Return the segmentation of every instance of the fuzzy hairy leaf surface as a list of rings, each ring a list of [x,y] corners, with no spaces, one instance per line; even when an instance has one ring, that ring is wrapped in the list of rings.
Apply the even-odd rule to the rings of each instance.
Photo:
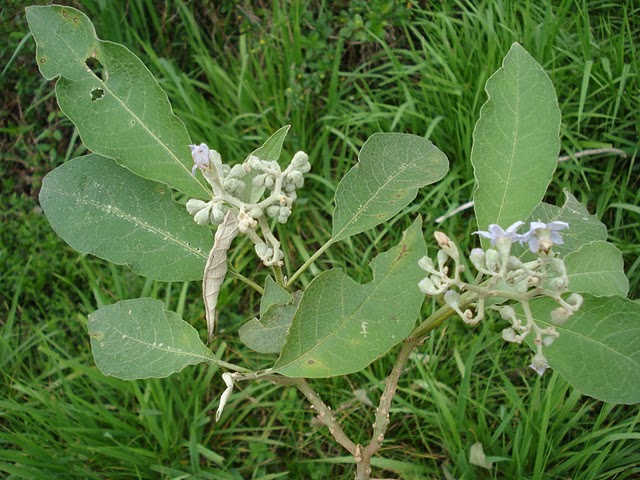
[[[569,288],[570,292],[589,293],[596,296],[608,296],[615,295],[626,297],[629,290],[629,281],[624,272],[624,264],[622,254],[618,248],[612,244],[604,241],[594,241],[584,245],[574,252],[569,253],[564,259],[569,279]]]
[[[254,318],[243,325],[239,330],[239,336],[241,341],[249,348],[260,353],[280,353],[282,349],[294,315],[298,307],[303,292],[298,291],[290,295],[290,300],[284,304],[271,304],[259,318]]]
[[[332,241],[339,241],[377,226],[395,215],[415,199],[419,188],[433,183],[443,178],[448,170],[447,156],[428,140],[414,135],[394,133],[376,133],[365,142],[359,154],[359,161],[340,181],[335,194],[335,210],[333,216]]]
[[[584,305],[562,325],[555,326],[560,335],[551,346],[545,347],[544,352],[551,367],[576,389],[584,394],[602,401],[613,403],[632,404],[640,402],[640,304],[618,296],[600,297],[584,294]],[[552,310],[558,307],[551,299],[537,299],[531,303],[533,316],[542,328],[552,325],[549,321]]]
[[[498,224],[504,228],[519,220],[525,220],[543,198],[557,165],[557,159],[560,147],[559,131],[560,125],[560,112],[554,88],[548,76],[532,56],[520,44],[514,43],[504,59],[503,64],[488,80],[485,87],[488,99],[481,109],[480,116],[474,130],[471,156],[476,180],[476,188],[474,194],[475,209],[479,230],[485,230],[491,224]],[[487,246],[488,240],[482,239],[483,245]]]
[[[213,357],[212,352],[202,343],[196,330],[175,313],[164,309],[164,302],[150,298],[131,299],[103,307],[89,315],[88,326],[92,350],[97,367],[105,374],[126,380],[166,377],[181,370],[187,366],[205,362]]]
[[[164,183],[193,197],[210,199],[209,189],[191,175],[192,160],[188,146],[191,142],[185,126],[173,113],[167,97],[143,62],[124,46],[98,39],[92,23],[83,13],[71,7],[52,5],[48,6],[33,6],[26,9],[29,27],[36,41],[38,66],[43,76],[49,80],[56,79],[56,95],[61,110],[76,126],[85,145],[92,151],[113,159],[139,176]]]
[[[418,261],[427,251],[421,228],[421,219],[419,218],[405,231],[400,244],[379,255],[371,262],[373,281],[363,285],[356,283],[340,269],[332,269],[316,277],[305,290],[293,320],[279,359],[274,366],[274,370],[288,377],[328,377],[356,372],[364,368],[401,341],[411,332],[418,317],[424,297],[417,285],[425,273],[418,267]]]
[[[39,199],[45,213],[56,233],[80,253],[89,253],[117,264],[126,264],[136,273],[161,281],[179,281],[200,280],[212,241],[210,231],[197,226],[185,209],[174,201],[170,191],[165,185],[140,178],[110,159],[94,154],[71,160],[50,172],[44,179]]]

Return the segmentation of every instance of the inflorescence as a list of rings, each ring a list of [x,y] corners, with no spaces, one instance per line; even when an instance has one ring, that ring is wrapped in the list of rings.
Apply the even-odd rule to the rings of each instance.
[[[530,301],[543,296],[553,299],[560,306],[551,312],[551,322],[559,326],[581,307],[583,299],[579,294],[573,293],[563,300],[562,295],[568,291],[568,278],[564,262],[552,250],[553,245],[564,244],[559,231],[570,227],[566,222],[556,221],[548,223],[531,222],[529,231],[523,235],[516,232],[525,223],[520,221],[503,230],[499,225],[490,225],[488,231],[473,232],[490,240],[492,249],[473,248],[468,258],[479,273],[472,284],[462,281],[459,276],[464,270],[457,245],[442,232],[436,232],[435,237],[440,248],[435,262],[429,257],[423,257],[418,265],[429,274],[418,284],[421,291],[428,295],[444,294],[444,300],[468,325],[477,325],[484,317],[485,309],[497,310],[502,318],[512,325],[502,331],[504,341],[520,343],[533,331],[536,352],[530,366],[541,376],[549,366],[542,347],[551,345],[559,335],[554,325],[543,329],[537,324],[531,312]],[[525,262],[510,253],[514,243],[527,243],[531,252],[539,255],[536,260]],[[517,314],[513,304],[521,304],[521,313]],[[468,292],[463,301],[461,292]]]
[[[194,164],[192,171],[193,176],[199,169],[213,190],[213,199],[207,202],[192,198],[185,204],[188,211],[199,225],[213,224],[218,225],[222,222],[227,212],[231,209],[237,217],[239,232],[245,234],[254,242],[257,255],[267,266],[282,265],[283,254],[279,242],[272,233],[267,217],[274,219],[281,223],[286,223],[292,211],[292,204],[297,199],[296,190],[304,185],[303,175],[311,170],[307,154],[301,151],[296,153],[287,168],[283,172],[277,161],[265,161],[252,154],[242,163],[232,167],[222,163],[220,154],[204,144],[190,146]],[[263,235],[264,239],[256,233],[258,224]],[[266,191],[268,196],[262,199]]]

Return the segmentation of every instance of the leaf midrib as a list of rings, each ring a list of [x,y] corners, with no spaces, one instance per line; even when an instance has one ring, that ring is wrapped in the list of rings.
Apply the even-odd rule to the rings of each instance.
[[[97,76],[94,72],[89,69],[88,74],[93,76],[107,92],[111,94],[119,103],[142,127],[169,155],[184,171],[190,174],[190,172],[187,167],[183,164],[169,147],[147,127],[146,123],[141,120],[139,116],[129,109],[122,99],[118,96],[106,85],[104,81]],[[84,65],[84,61],[77,54],[68,42],[54,30],[50,28],[50,30],[56,37],[60,39],[80,64]],[[196,183],[208,196],[210,193],[200,182],[196,180]],[[94,36],[95,41],[99,43],[114,43],[101,40]],[[62,73],[58,73],[58,76],[63,77]],[[177,120],[172,110],[171,113]],[[154,77],[153,80],[157,83]],[[135,56],[131,51],[130,53]],[[122,47],[126,49],[123,45]]]

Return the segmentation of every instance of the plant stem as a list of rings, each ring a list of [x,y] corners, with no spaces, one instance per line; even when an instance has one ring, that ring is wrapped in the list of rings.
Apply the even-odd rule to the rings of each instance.
[[[287,282],[286,287],[291,286],[296,279],[325,251],[333,244],[333,239],[329,239],[325,244],[320,247],[302,266],[295,272]]]
[[[280,385],[294,385],[311,403],[312,407],[318,414],[318,418],[328,429],[337,442],[341,445],[355,457],[358,446],[347,436],[338,422],[332,410],[322,400],[318,394],[308,383],[304,378],[291,378],[276,376],[262,377],[271,380]]]
[[[376,410],[375,421],[370,443],[364,447],[357,445],[355,457],[356,465],[356,480],[369,480],[371,473],[371,458],[381,447],[390,422],[390,411],[393,398],[397,390],[397,384],[411,353],[415,347],[421,344],[425,336],[440,325],[456,312],[450,307],[445,305],[432,314],[413,331],[402,344],[392,370],[385,381],[385,387],[380,397],[379,404]],[[477,297],[473,292],[467,292],[461,296],[460,307],[464,307],[473,301]]]
[[[229,268],[228,271],[229,273],[238,279],[254,289],[259,293],[262,295],[264,293],[264,289],[260,286],[240,273],[233,270],[233,269]]]
[[[287,286],[286,282],[285,282],[283,274],[282,269],[279,265],[275,265],[273,266],[272,266],[274,273],[276,282],[281,286],[284,288],[288,287]]]

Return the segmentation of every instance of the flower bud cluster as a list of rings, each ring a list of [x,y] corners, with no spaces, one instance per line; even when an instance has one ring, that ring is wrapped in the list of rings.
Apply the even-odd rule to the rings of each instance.
[[[443,295],[444,302],[467,324],[474,325],[484,318],[485,301],[490,298],[491,309],[499,312],[501,317],[510,323],[510,327],[503,330],[502,337],[506,342],[521,343],[530,333],[535,336],[536,353],[530,366],[541,375],[548,366],[542,348],[552,344],[559,334],[554,326],[542,328],[535,322],[528,303],[535,298],[546,297],[553,299],[560,306],[551,312],[551,323],[561,324],[582,306],[582,297],[575,292],[563,300],[562,295],[567,292],[569,281],[564,262],[552,250],[552,246],[564,243],[558,231],[568,228],[568,223],[556,221],[550,223],[532,222],[528,233],[520,235],[516,232],[525,222],[516,222],[504,231],[499,225],[491,225],[488,231],[473,232],[491,240],[491,249],[474,248],[470,253],[469,261],[479,273],[472,285],[462,281],[459,274],[464,271],[458,248],[453,241],[441,232],[436,232],[435,237],[440,248],[435,261],[426,256],[421,259],[418,265],[429,274],[418,284],[421,291],[428,295]],[[515,242],[529,244],[530,251],[539,255],[536,260],[526,263],[510,253]],[[512,305],[520,303],[522,313],[518,316]]]
[[[308,156],[303,152],[297,152],[284,172],[276,161],[265,161],[252,154],[242,163],[232,167],[223,163],[219,154],[204,144],[190,146],[194,163],[192,175],[199,169],[213,190],[213,198],[208,202],[196,199],[190,199],[185,207],[199,225],[215,224],[219,225],[230,208],[238,217],[238,231],[250,237],[256,246],[256,252],[265,265],[281,265],[284,255],[280,248],[280,244],[274,236],[266,217],[273,219],[280,223],[286,223],[292,212],[292,206],[297,197],[296,190],[304,185],[304,174],[310,171]],[[256,233],[259,224],[264,240]]]

